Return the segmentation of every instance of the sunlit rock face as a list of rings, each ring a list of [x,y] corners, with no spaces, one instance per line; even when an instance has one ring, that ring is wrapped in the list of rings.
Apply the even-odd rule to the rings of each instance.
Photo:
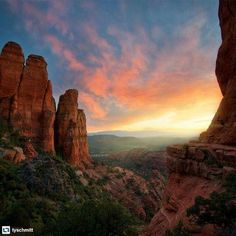
[[[212,122],[207,131],[201,134],[200,141],[205,142],[214,143],[236,145],[236,46],[235,42],[236,38],[236,1],[232,0],[221,0],[219,7],[219,16],[221,31],[222,39],[222,43],[219,49],[216,64],[216,74],[217,78],[223,97],[218,109]]]
[[[24,66],[24,55],[22,50],[19,44],[12,42],[8,42],[3,48],[0,57],[0,114],[1,118],[7,122],[10,118],[10,113],[12,101],[13,96],[16,94],[19,86]]]
[[[55,141],[57,150],[62,154],[63,158],[71,164],[78,167],[89,165],[91,162],[88,150],[87,136],[86,125],[86,118],[83,110],[78,109],[78,91],[74,89],[70,89],[65,92],[65,94],[60,96],[57,113],[56,112],[55,133]]]
[[[45,59],[41,56],[30,54],[25,63],[23,51],[18,43],[8,42],[3,48],[0,57],[0,116],[1,122],[5,122],[8,126],[18,131],[23,137],[27,138],[27,142],[32,142],[34,146],[39,147],[43,150],[49,153],[55,153],[54,144],[54,128],[57,135],[56,140],[57,148],[61,151],[64,158],[73,165],[80,167],[84,167],[91,163],[89,155],[87,138],[86,123],[86,118],[83,110],[78,109],[78,91],[73,89],[66,91],[66,93],[60,97],[57,114],[56,124],[55,125],[56,106],[52,93],[52,85],[50,80],[48,80],[47,65]],[[34,154],[30,157],[37,155]]]
[[[34,144],[37,145],[47,152],[54,153],[54,132],[53,127],[56,109],[54,100],[52,94],[52,86],[50,81],[48,80],[47,65],[43,57],[35,55],[30,55],[25,62],[23,52],[20,46],[17,43],[9,42],[3,47],[0,58],[0,114],[1,120],[14,129],[20,132],[21,135],[31,139]]]
[[[21,131],[21,134],[26,137],[30,137],[34,143],[37,143],[41,148],[47,152],[54,153],[54,132],[53,127],[55,116],[56,109],[54,100],[52,96],[52,86],[50,81],[48,80],[47,65],[43,57],[34,55],[30,55],[27,60],[23,71],[21,83],[20,83],[17,94],[13,98],[13,104],[10,117],[10,122],[13,127]]]

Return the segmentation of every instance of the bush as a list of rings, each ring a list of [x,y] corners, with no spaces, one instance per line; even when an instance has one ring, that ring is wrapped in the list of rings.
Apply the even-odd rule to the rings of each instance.
[[[132,236],[133,235],[137,235],[137,231],[132,226],[134,223],[134,221],[129,213],[122,206],[117,203],[106,200],[94,201],[96,200],[89,200],[84,202],[81,206],[74,204],[70,205],[63,210],[60,214],[58,220],[57,225],[52,228],[58,229],[58,233],[62,235],[69,235],[92,236],[98,236],[115,235],[119,236],[126,235]]]
[[[235,184],[236,178],[236,174],[230,174],[226,179],[225,184],[224,182],[225,191],[220,193],[214,192],[209,196],[211,197],[207,199],[200,196],[196,197],[195,203],[191,208],[187,209],[187,215],[190,216],[192,221],[196,223],[201,225],[208,224],[213,224],[217,228],[224,230],[229,229],[235,227],[236,217],[236,205],[235,201],[236,197],[236,188]]]
[[[110,179],[110,177],[108,176],[103,176],[103,177],[97,180],[97,184],[102,186],[103,185],[107,184]]]
[[[1,194],[0,203],[1,208],[0,215],[0,225],[9,225],[21,227],[33,227],[38,235],[43,232],[47,224],[53,222],[56,215],[58,211],[56,205],[52,202],[43,197],[39,197],[38,195],[34,194],[29,190],[25,184],[20,178],[18,174],[19,167],[18,167],[7,161],[0,159],[0,190]]]
[[[181,220],[175,227],[172,231],[168,231],[166,232],[166,236],[190,236],[190,234],[184,226]]]

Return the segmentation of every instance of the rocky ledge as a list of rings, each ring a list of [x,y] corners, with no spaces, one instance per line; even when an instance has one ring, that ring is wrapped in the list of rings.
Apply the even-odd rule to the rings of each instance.
[[[174,173],[184,174],[188,175],[201,177],[214,180],[215,179],[224,178],[228,173],[232,172],[236,172],[236,147],[232,146],[221,145],[205,143],[195,142],[191,142],[184,145],[173,145],[168,147],[167,150],[168,155],[167,158],[167,166],[170,172],[171,173],[176,172]]]

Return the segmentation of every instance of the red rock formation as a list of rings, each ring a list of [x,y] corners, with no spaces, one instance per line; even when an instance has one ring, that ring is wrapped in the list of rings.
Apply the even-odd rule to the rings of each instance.
[[[86,126],[86,119],[83,111],[78,109],[78,91],[74,89],[70,89],[65,92],[65,94],[60,96],[57,113],[56,112],[55,133],[55,138],[56,148],[61,152],[63,157],[71,164],[78,167],[82,167],[83,165],[87,165],[91,162],[88,151],[87,137]]]
[[[223,95],[223,98],[212,122],[207,131],[201,134],[200,139],[203,142],[226,144],[235,145],[236,143],[236,87],[236,46],[235,42],[236,38],[236,1],[232,0],[220,0],[219,11],[219,16],[221,29],[222,39],[222,43],[219,49],[216,64],[216,74],[219,85]]]
[[[42,111],[42,141],[41,145],[43,149],[44,150],[50,152],[54,152],[54,125],[56,108],[55,101],[52,95],[52,85],[50,80],[48,80],[46,92],[45,93],[43,106]]]
[[[23,72],[22,79],[19,86],[18,91],[14,96],[11,108],[10,118],[10,122],[11,126],[20,131],[23,136],[31,138],[33,142],[37,144],[47,152],[54,153],[54,137],[53,126],[55,117],[55,113],[56,109],[54,100],[52,96],[52,90],[50,81],[48,79],[47,68],[46,70],[47,65],[43,57],[34,55],[30,55],[27,60]]]
[[[221,190],[221,180],[223,180],[227,174],[233,171],[236,172],[236,147],[222,145],[197,143],[190,143],[185,145],[174,145],[167,148],[167,164],[170,174],[165,190],[163,199],[162,200],[162,207],[152,220],[149,226],[143,231],[142,236],[154,236],[152,235],[164,236],[167,230],[172,229],[181,219],[185,224],[185,225],[191,233],[195,233],[195,235],[215,235],[213,230],[210,226],[204,227],[197,226],[190,223],[186,215],[186,209],[190,207],[194,204],[195,197],[199,196],[208,197],[211,192]]]
[[[194,202],[196,196],[208,197],[210,193],[219,189],[216,181],[210,181],[206,179],[194,176],[182,175],[183,174],[173,173],[169,178],[165,190],[161,208],[151,221],[148,227],[147,226],[140,236],[162,236],[166,235],[166,231],[173,228],[181,219],[184,222],[185,226],[187,225],[188,230],[195,235],[208,236],[213,236],[215,235],[211,227],[200,227],[195,225],[191,225],[186,216],[186,209],[192,206]]]
[[[15,147],[11,149],[4,149],[0,148],[0,152],[3,152],[2,158],[9,161],[13,162],[14,164],[18,164],[22,161],[26,159],[26,158],[23,152],[22,148],[18,147]]]
[[[48,79],[47,68],[46,70],[47,65],[43,57],[34,55],[30,55],[27,60],[24,67],[24,56],[21,47],[17,44],[13,42],[8,42],[4,47],[1,53],[0,60],[0,118],[10,126],[19,131],[21,135],[31,139],[46,152],[54,153],[54,128],[53,130],[55,115],[55,103],[52,94],[52,88],[51,83]]]
[[[8,122],[10,113],[11,101],[14,94],[16,94],[20,81],[24,65],[24,57],[23,52],[20,46],[16,43],[12,42],[8,42],[3,48],[0,57],[0,114],[1,118],[7,122]]]
[[[78,129],[79,131],[79,151],[80,157],[82,161],[82,162],[87,163],[89,155],[88,141],[87,138],[86,120],[86,117],[84,111],[82,109],[78,109],[78,117],[77,121],[79,125]]]
[[[25,142],[23,150],[24,155],[28,158],[27,159],[31,160],[36,157],[38,156],[38,154],[34,148],[31,142],[27,141],[28,142]]]
[[[235,44],[236,32],[236,1],[232,0],[219,0],[219,15],[220,25],[221,29],[222,43],[219,49],[216,64],[216,74],[219,85],[223,95],[226,94],[229,81],[233,79],[235,80],[236,70],[236,48]]]
[[[96,165],[96,167],[91,169],[86,169],[85,172],[90,179],[94,179],[99,186],[103,189],[111,194],[113,198],[117,200],[138,217],[143,220],[149,220],[150,215],[153,215],[160,207],[160,201],[163,193],[164,183],[164,178],[160,175],[158,171],[154,173],[152,177],[147,180],[131,171],[120,167],[114,167],[114,168],[102,165]],[[80,178],[83,182],[83,173]],[[78,175],[81,175],[79,172]]]
[[[0,116],[1,122],[5,121],[7,125],[18,131],[23,136],[29,139],[35,145],[50,153],[54,153],[54,125],[56,109],[55,102],[52,93],[52,83],[48,80],[47,65],[43,57],[35,55],[30,55],[26,61],[26,65],[24,67],[24,56],[21,48],[17,43],[9,42],[4,47],[0,56]],[[56,131],[58,136],[56,140],[58,146],[62,151],[64,157],[71,163],[77,166],[90,163],[88,148],[86,126],[86,118],[83,110],[78,110],[78,106],[77,102],[78,94],[77,90],[68,90],[60,99],[59,108],[57,115]]]

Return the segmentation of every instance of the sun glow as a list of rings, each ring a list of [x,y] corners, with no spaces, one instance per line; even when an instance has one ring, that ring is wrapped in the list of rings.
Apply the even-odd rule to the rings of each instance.
[[[170,112],[166,114],[161,116],[162,117],[157,117],[155,118],[138,121],[124,126],[120,128],[122,129],[132,131],[143,129],[141,130],[151,130],[165,126],[168,126],[172,120],[173,120],[176,115],[176,113],[174,112]]]
[[[205,116],[200,119],[196,118],[183,120],[181,121],[175,121],[176,115],[175,113],[171,113],[155,119],[150,119],[139,121],[120,127],[120,129],[130,131],[135,131],[139,130],[148,131],[153,131],[170,133],[181,134],[185,135],[186,134],[197,134],[207,129],[212,119],[213,115]]]

